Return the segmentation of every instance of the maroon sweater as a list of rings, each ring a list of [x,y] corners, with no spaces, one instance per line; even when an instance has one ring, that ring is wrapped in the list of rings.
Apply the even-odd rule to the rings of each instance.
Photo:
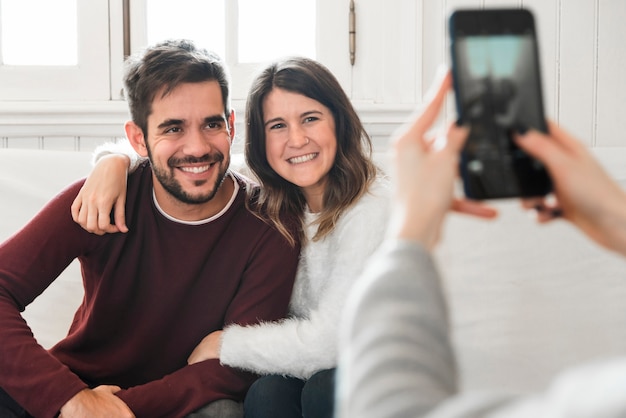
[[[296,269],[299,248],[291,248],[281,235],[246,210],[244,189],[251,186],[238,178],[241,189],[231,207],[217,219],[205,224],[192,226],[167,220],[155,207],[152,195],[152,172],[145,164],[129,177],[126,217],[130,232],[98,236],[87,232],[71,220],[70,206],[83,182],[72,185],[57,196],[24,228],[0,246],[0,386],[30,413],[38,417],[54,417],[64,403],[85,387],[106,384],[119,385],[124,389],[117,394],[138,417],[174,417],[183,416],[214,400],[226,398],[241,400],[255,375],[221,366],[218,360],[209,360],[188,366],[186,360],[195,346],[209,333],[230,323],[249,324],[283,317],[286,313]],[[48,351],[40,347],[20,313],[76,258],[81,262],[85,297],[76,313],[67,337]]]

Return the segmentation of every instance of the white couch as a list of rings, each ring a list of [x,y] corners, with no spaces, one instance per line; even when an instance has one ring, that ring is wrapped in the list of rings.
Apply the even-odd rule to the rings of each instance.
[[[496,202],[502,213],[497,221],[486,222],[453,215],[447,222],[442,243],[437,253],[447,286],[464,387],[476,389],[494,387],[523,391],[542,390],[554,373],[568,366],[600,357],[626,354],[626,261],[597,247],[564,222],[540,226],[521,210],[517,201]],[[46,201],[72,181],[84,176],[90,169],[90,154],[84,152],[1,149],[0,155],[0,241],[4,241],[30,219]],[[41,344],[48,348],[65,333],[82,295],[79,268],[74,262],[51,287],[26,310],[25,315]],[[626,186],[626,149],[601,149],[596,152],[612,174]],[[237,166],[242,160],[239,154],[234,160]]]

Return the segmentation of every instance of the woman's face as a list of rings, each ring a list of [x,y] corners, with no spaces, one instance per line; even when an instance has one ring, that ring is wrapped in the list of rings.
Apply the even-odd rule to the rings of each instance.
[[[264,121],[264,128],[266,136],[266,156],[271,167],[284,179],[302,188],[310,209],[314,211],[321,210],[322,199],[329,172],[334,163],[337,150],[337,140],[335,132],[335,122],[330,110],[319,102],[303,95],[278,88],[274,88],[266,97],[263,103]]]

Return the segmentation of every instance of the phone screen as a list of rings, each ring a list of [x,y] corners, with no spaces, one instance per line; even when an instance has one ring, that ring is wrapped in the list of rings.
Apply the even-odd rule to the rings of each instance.
[[[533,27],[524,28],[517,20],[515,25],[507,26],[509,16],[502,18],[489,20],[483,25],[474,21],[467,29],[462,26],[466,20],[457,20],[456,24],[461,26],[453,28],[453,68],[458,111],[462,121],[470,125],[470,134],[461,158],[461,171],[467,196],[482,199],[505,197],[544,195],[550,190],[550,183],[544,168],[539,162],[531,158],[515,145],[511,136],[518,130],[531,128],[546,132],[541,93],[537,45]]]

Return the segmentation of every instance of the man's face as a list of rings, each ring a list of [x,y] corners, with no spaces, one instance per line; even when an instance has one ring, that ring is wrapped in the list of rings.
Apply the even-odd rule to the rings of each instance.
[[[164,97],[157,93],[152,104],[152,112],[148,118],[146,145],[156,180],[154,186],[157,199],[164,210],[173,215],[166,207],[169,202],[180,208],[180,203],[191,205],[203,205],[211,202],[216,196],[220,197],[220,189],[230,162],[230,148],[232,140],[232,128],[233,116],[229,114],[229,120],[225,119],[221,90],[217,80],[195,83],[183,83]]]

